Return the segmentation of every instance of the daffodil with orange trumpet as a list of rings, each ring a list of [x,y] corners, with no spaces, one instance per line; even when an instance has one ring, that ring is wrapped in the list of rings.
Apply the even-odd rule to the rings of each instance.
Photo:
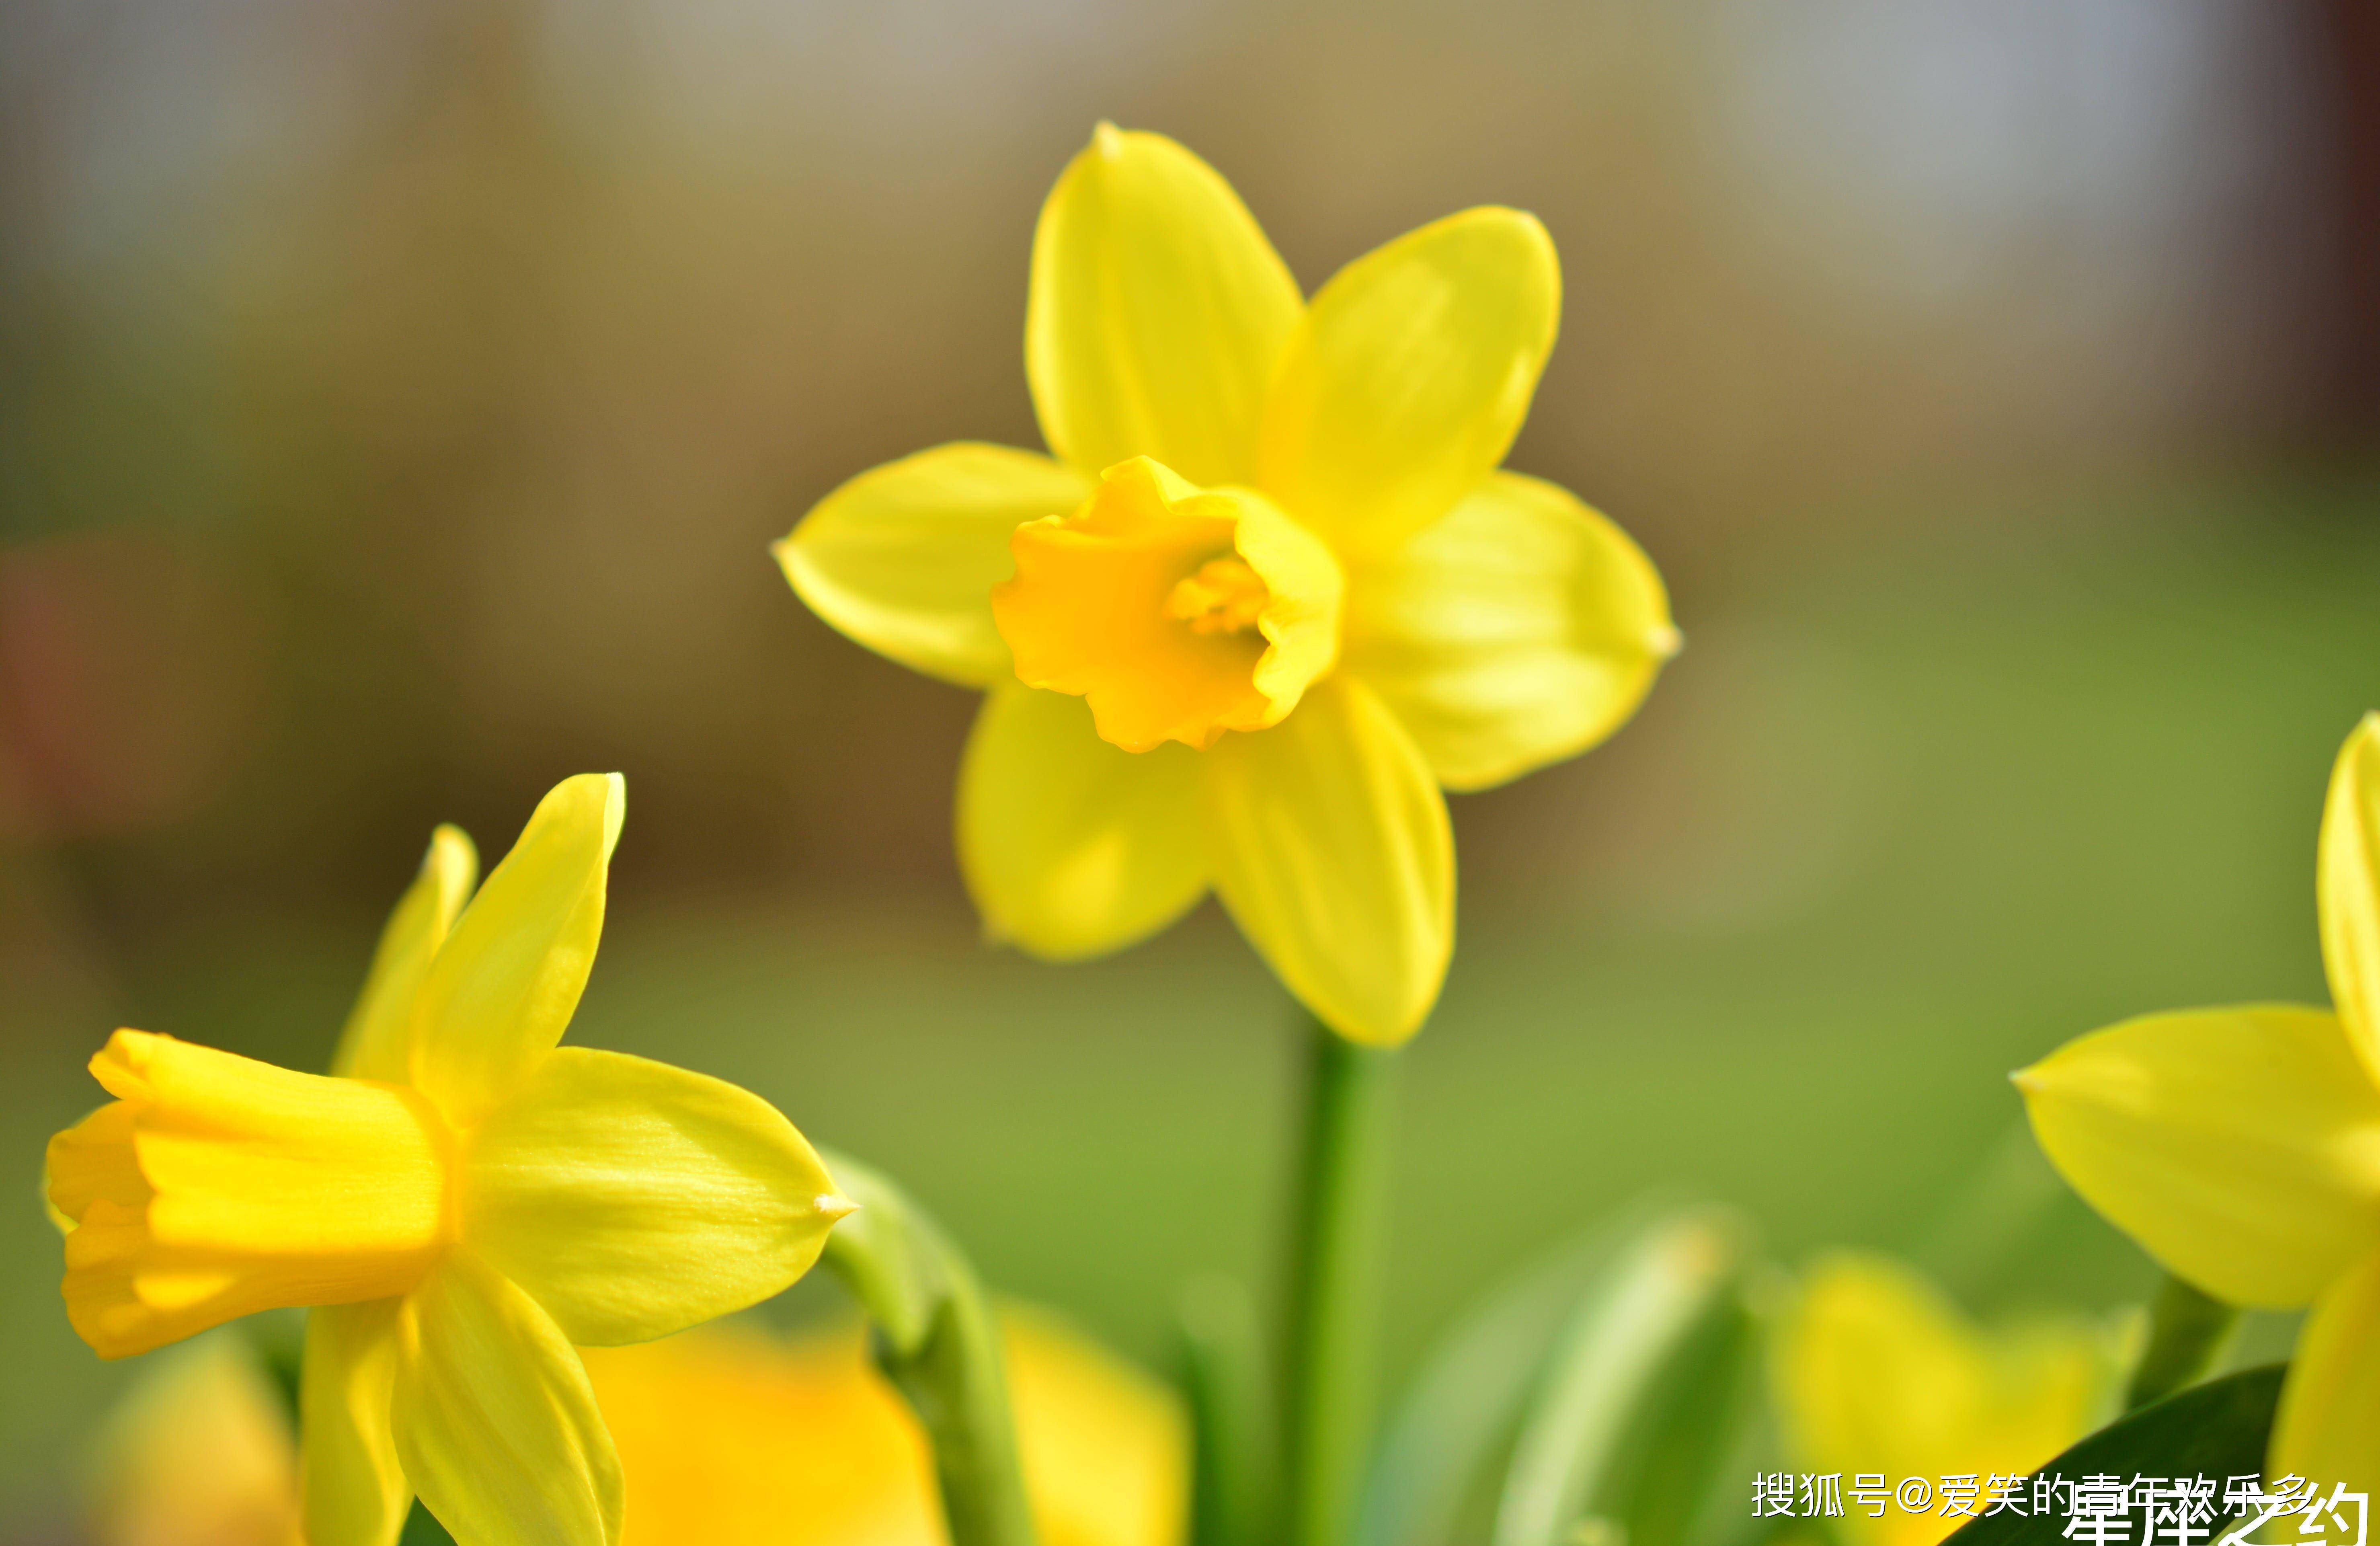
[[[1658,575],[1625,534],[1562,488],[1498,468],[1521,426],[1557,332],[1560,282],[1552,241],[1535,217],[1505,207],[1472,208],[1407,234],[1346,266],[1308,301],[1230,185],[1172,139],[1101,126],[1048,197],[1033,243],[1026,324],[1026,372],[1050,455],[980,444],[949,444],[865,472],[826,496],[775,551],[795,590],[819,615],[858,642],[916,669],[987,693],[960,770],[956,827],[962,869],[990,934],[1051,959],[1097,956],[1160,931],[1213,888],[1253,944],[1315,1016],[1351,1041],[1391,1046],[1415,1033],[1438,998],[1453,943],[1454,857],[1442,789],[1483,789],[1589,749],[1629,717],[1677,642]]]

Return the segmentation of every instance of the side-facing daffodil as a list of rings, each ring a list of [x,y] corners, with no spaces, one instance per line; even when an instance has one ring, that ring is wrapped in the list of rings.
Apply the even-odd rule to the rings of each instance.
[[[924,673],[988,692],[960,770],[956,826],[961,866],[990,934],[1051,959],[1097,956],[1160,931],[1212,889],[1284,982],[1323,1021],[1352,1040],[1394,1044],[1415,1031],[1438,996],[1452,945],[1453,858],[1442,789],[1480,790],[1586,749],[1624,722],[1677,642],[1658,575],[1625,534],[1562,488],[1497,469],[1523,421],[1557,331],[1560,283],[1552,241],[1536,218],[1508,208],[1475,208],[1411,232],[1346,266],[1307,302],[1253,218],[1220,176],[1171,139],[1101,126],[1042,208],[1030,262],[1025,368],[1050,456],[981,444],[949,444],[865,472],[826,496],[774,551],[802,600],[851,639]]]
[[[2257,1004],[2144,1016],[2082,1037],[2016,1076],[2042,1149],[2080,1194],[2178,1277],[2230,1304],[2284,1309],[2312,1306],[2283,1388],[2267,1467],[2354,1488],[2380,1486],[2380,717],[2367,717],[2349,738],[2334,767],[2318,844],[2316,888],[2322,953],[2336,1008]]]
[[[555,787],[476,896],[474,850],[460,831],[443,827],[385,931],[329,1077],[298,1073],[159,1035],[119,1029],[91,1066],[114,1101],[50,1142],[50,1203],[69,1223],[64,1294],[72,1325],[103,1357],[127,1357],[268,1307],[310,1306],[302,1381],[304,1527],[310,1546],[390,1546],[416,1493],[463,1546],[613,1546],[621,1528],[620,1467],[575,1346],[651,1339],[764,1298],[806,1272],[845,1204],[808,1144],[772,1106],[733,1085],[622,1053],[560,1046],[596,953],[625,795],[618,776],[581,775]]]
[[[1912,1476],[1935,1481],[1945,1476],[1973,1476],[1984,1490],[1995,1476],[2026,1476],[2088,1432],[2108,1394],[2113,1367],[2109,1337],[2081,1323],[2044,1320],[1990,1333],[1977,1326],[1923,1276],[1889,1258],[1840,1252],[1811,1268],[1779,1329],[1772,1375],[1786,1438],[1804,1472],[1884,1473],[1890,1487]],[[1932,1504],[1921,1509],[1888,1506],[1879,1518],[1850,1502],[1840,1524],[1850,1537],[1868,1546],[1931,1546],[1969,1519]],[[1991,1501],[1979,1490],[1969,1507],[1979,1516]]]

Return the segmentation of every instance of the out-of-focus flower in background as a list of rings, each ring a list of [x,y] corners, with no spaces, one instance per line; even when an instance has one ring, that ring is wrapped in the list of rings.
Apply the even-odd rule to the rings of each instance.
[[[1102,125],[1048,196],[1034,241],[1026,334],[1026,375],[1051,457],[974,444],[948,444],[864,473],[826,497],[776,551],[796,592],[836,628],[896,661],[988,694],[961,766],[957,825],[961,865],[990,934],[1054,959],[1100,955],[1162,930],[1213,888],[1256,948],[1319,1019],[1354,1041],[1394,1044],[1414,1034],[1437,1000],[1453,943],[1452,837],[1440,788],[1486,789],[1588,749],[1625,722],[1678,642],[1658,574],[1625,533],[1557,485],[1496,469],[1521,427],[1556,335],[1561,290],[1552,240],[1533,215],[1490,206],[1439,219],[1347,265],[1307,302],[1260,228],[1222,177],[1171,139]]]
[[[285,1401],[237,1331],[203,1335],[158,1357],[111,1414],[94,1443],[88,1480],[87,1528],[92,1546],[298,1546],[299,1540],[297,1459]]]
[[[2322,950],[2336,1008],[2262,1004],[2143,1016],[2078,1039],[2016,1076],[2042,1148],[2076,1190],[2178,1276],[2230,1305],[2291,1309],[2311,1306],[2275,1419],[2268,1469],[2359,1488],[2380,1484],[2380,713],[2350,734],[2334,766],[2318,846],[2317,889]]]
[[[871,1368],[859,1327],[783,1335],[731,1323],[586,1357],[596,1397],[618,1447],[626,1492],[623,1546],[935,1546],[944,1539],[927,1442],[904,1403]],[[92,1479],[92,1546],[292,1546],[298,1519],[296,1459],[285,1404],[239,1337],[218,1333],[163,1358],[121,1403],[102,1437]],[[1044,1546],[1180,1546],[1187,1530],[1187,1429],[1175,1399],[1161,1385],[1045,1313],[1013,1306],[1003,1312],[1006,1353],[1028,1491]]]
[[[2044,1320],[1995,1331],[1977,1326],[1918,1272],[1888,1257],[1842,1252],[1812,1266],[1785,1316],[1775,1348],[1773,1382],[1786,1439],[1803,1472],[1841,1474],[1846,1509],[1840,1525],[1863,1546],[1931,1546],[1967,1520],[1943,1513],[1931,1494],[1934,1481],[1946,1475],[2025,1476],[2091,1430],[2106,1414],[2118,1361],[2110,1336],[2077,1321]],[[1888,1506],[1879,1518],[1849,1499],[1851,1481],[1858,1473],[1883,1474],[1891,1487],[1911,1477],[1927,1478],[1928,1497],[1923,1507]]]
[[[944,1539],[928,1446],[911,1414],[870,1366],[858,1327],[779,1338],[732,1324],[634,1347],[599,1350],[587,1360],[597,1395],[618,1443],[628,1490],[625,1546],[929,1546]],[[1005,1349],[1026,1486],[1045,1546],[1179,1546],[1187,1527],[1187,1430],[1174,1397],[1153,1381],[1043,1313],[1014,1308],[1002,1312]]]

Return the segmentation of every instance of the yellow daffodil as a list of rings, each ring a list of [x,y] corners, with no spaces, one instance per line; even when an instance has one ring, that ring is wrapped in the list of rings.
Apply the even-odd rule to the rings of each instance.
[[[589,1374],[618,1443],[628,1488],[626,1546],[936,1546],[945,1540],[927,1442],[908,1408],[869,1365],[859,1328],[782,1339],[730,1326],[589,1356]],[[1011,1309],[1002,1317],[1018,1441],[1033,1515],[1042,1546],[1180,1546],[1185,1533],[1188,1467],[1186,1429],[1172,1395],[1143,1375],[1042,1315]]]
[[[2111,1369],[2107,1338],[2083,1326],[2045,1321],[1992,1334],[1976,1326],[1922,1276],[1888,1258],[1844,1253],[1814,1266],[1779,1330],[1774,1382],[1788,1440],[1803,1472],[1840,1473],[1846,1489],[1859,1474],[1882,1475],[1888,1488],[1917,1476],[1927,1479],[1928,1501],[1922,1510],[1889,1505],[1878,1518],[1846,1496],[1842,1528],[1864,1546],[1930,1546],[1969,1520],[1930,1495],[1942,1477],[1970,1477],[1985,1489],[1994,1475],[2024,1476],[2087,1433],[2105,1396]],[[1989,1505],[1980,1490],[1970,1505],[1976,1516]]]
[[[1048,198],[1032,249],[1026,334],[1026,376],[1050,456],[980,444],[949,444],[868,471],[827,495],[775,551],[795,590],[821,617],[856,640],[917,670],[988,692],[961,767],[956,829],[962,869],[990,934],[1051,959],[1099,955],[1161,930],[1212,888],[1278,975],[1325,1023],[1355,1041],[1393,1044],[1414,1033],[1437,998],[1452,945],[1453,860],[1442,789],[1484,789],[1589,748],[1626,720],[1676,642],[1658,575],[1627,536],[1560,487],[1497,469],[1522,422],[1556,334],[1560,284],[1551,239],[1533,216],[1505,208],[1475,208],[1411,232],[1346,266],[1308,302],[1232,189],[1172,140],[1101,126]]]
[[[88,1535],[92,1546],[299,1546],[297,1454],[282,1399],[236,1332],[202,1335],[162,1358],[112,1411],[94,1448],[89,1483]]]
[[[2179,1277],[2231,1304],[2277,1309],[2312,1308],[2283,1389],[2268,1468],[2355,1487],[2380,1486],[2380,717],[2367,717],[2348,739],[2333,772],[2317,848],[2317,894],[2321,944],[2335,1009],[2264,1004],[2161,1014],[2130,1020],[2075,1041],[2016,1077],[2043,1150],[2081,1195]]]
[[[462,833],[443,828],[388,926],[328,1077],[298,1073],[158,1035],[120,1029],[91,1066],[115,1101],[50,1143],[48,1197],[69,1222],[64,1294],[74,1328],[104,1357],[128,1357],[271,1306],[310,1306],[303,1378],[305,1529],[311,1546],[388,1546],[416,1492],[464,1546],[528,1541],[607,1546],[620,1535],[620,1475],[614,1452],[574,1345],[651,1339],[759,1300],[796,1280],[816,1260],[831,1223],[847,1210],[807,1142],[771,1106],[735,1086],[626,1054],[556,1045],[575,1010],[597,948],[625,794],[617,775],[570,778],[544,797],[509,856],[472,896],[476,858]]]

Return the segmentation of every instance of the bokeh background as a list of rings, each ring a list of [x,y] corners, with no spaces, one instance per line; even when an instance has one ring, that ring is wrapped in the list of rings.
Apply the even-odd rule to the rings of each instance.
[[[1408,1060],[1390,1356],[1402,1368],[1453,1305],[1534,1249],[1648,1187],[1741,1203],[1783,1262],[1834,1242],[1908,1251],[1985,1311],[2124,1301],[2149,1269],[2044,1177],[2003,1075],[2066,1037],[2130,1012],[2209,1001],[2321,996],[2310,859],[2328,758],[2380,683],[2380,20],[2358,0],[1629,0],[1625,3],[1018,0],[14,0],[0,8],[0,1151],[20,1180],[0,1220],[0,1538],[72,1540],[84,1436],[123,1379],[70,1335],[32,1183],[42,1139],[99,1100],[79,1065],[118,1023],[317,1066],[432,823],[462,821],[492,857],[559,776],[620,768],[632,793],[604,952],[573,1036],[733,1077],[914,1185],[993,1277],[1161,1366],[1175,1285],[1207,1269],[1266,1282],[1293,1075],[1292,1010],[1211,906],[1160,941],[1099,965],[1051,968],[982,946],[953,870],[947,807],[971,701],[846,644],[793,600],[764,548],[834,482],[883,458],[953,437],[1038,444],[1019,362],[1026,254],[1038,201],[1099,117],[1174,133],[1232,178],[1308,290],[1372,244],[1466,203],[1509,201],[1546,219],[1566,267],[1564,334],[1512,464],[1572,486],[1634,532],[1667,573],[1690,647],[1609,748],[1456,808],[1462,938],[1443,1006]]]

